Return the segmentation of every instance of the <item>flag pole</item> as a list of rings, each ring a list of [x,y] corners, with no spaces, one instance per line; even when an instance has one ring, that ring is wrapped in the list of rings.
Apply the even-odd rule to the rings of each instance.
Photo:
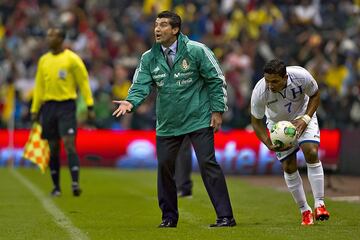
[[[15,94],[14,97],[11,99],[13,108],[12,109],[8,123],[8,147],[9,155],[8,164],[7,164],[9,168],[14,168],[15,155],[14,142],[14,135],[15,117],[15,98]]]

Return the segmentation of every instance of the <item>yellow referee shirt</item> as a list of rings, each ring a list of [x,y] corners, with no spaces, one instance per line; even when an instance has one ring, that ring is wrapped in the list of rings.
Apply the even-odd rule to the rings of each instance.
[[[77,98],[77,88],[79,88],[83,96],[87,106],[93,106],[94,102],[92,96],[86,68],[83,62],[79,56],[70,50],[67,49],[62,52],[55,55],[50,52],[47,53],[42,56],[39,61],[36,75],[34,93],[31,109],[31,113],[38,113],[42,103],[48,101],[63,101]]]

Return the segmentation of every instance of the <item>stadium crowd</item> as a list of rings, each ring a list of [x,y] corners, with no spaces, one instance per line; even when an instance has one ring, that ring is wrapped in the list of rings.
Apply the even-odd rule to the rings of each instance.
[[[174,9],[183,19],[182,31],[192,39],[204,43],[212,49],[220,61],[228,82],[228,100],[229,110],[224,116],[223,129],[248,128],[250,121],[249,105],[252,89],[263,73],[262,69],[265,62],[275,57],[283,59],[289,65],[300,65],[309,70],[318,82],[321,92],[321,105],[318,112],[320,128],[360,129],[360,0],[191,0],[124,0],[120,1],[114,0],[1,0],[0,5],[0,100],[1,123],[0,127],[6,128],[13,115],[16,128],[30,128],[30,108],[35,74],[39,57],[46,51],[44,39],[47,29],[53,24],[60,24],[67,30],[66,45],[81,56],[87,67],[95,100],[96,127],[115,129],[151,129],[155,127],[154,94],[132,114],[116,119],[111,114],[115,107],[111,99],[124,99],[131,84],[132,76],[142,53],[151,47],[153,39],[153,22],[158,12],[167,9]],[[80,124],[86,124],[86,105],[79,97],[77,113]]]

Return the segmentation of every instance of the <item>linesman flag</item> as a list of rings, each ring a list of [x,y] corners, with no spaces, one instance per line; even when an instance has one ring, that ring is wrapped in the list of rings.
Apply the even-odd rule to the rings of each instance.
[[[28,160],[38,165],[42,173],[45,173],[45,169],[47,168],[49,162],[50,152],[49,146],[47,140],[41,138],[41,134],[42,130],[41,125],[38,123],[34,123],[31,130],[29,137],[25,145],[23,154],[23,158]]]

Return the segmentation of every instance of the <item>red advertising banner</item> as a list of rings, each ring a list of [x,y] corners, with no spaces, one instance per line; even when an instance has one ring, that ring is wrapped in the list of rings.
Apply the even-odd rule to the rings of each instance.
[[[110,166],[128,168],[155,168],[157,164],[156,158],[155,131],[140,131],[84,130],[80,129],[77,136],[77,150],[83,166]],[[280,164],[276,158],[274,153],[270,151],[260,142],[252,131],[240,130],[233,130],[226,132],[220,132],[215,135],[215,144],[217,160],[225,172],[230,173],[253,174],[270,174],[282,172]],[[9,135],[7,130],[0,130],[0,165],[5,165],[7,161],[10,157],[15,160],[15,164],[24,165],[28,164],[21,159],[23,148],[29,134],[29,130],[16,130],[14,134],[14,148],[12,152],[8,147]],[[320,158],[324,165],[337,165],[340,151],[340,132],[337,130],[321,130],[321,144],[319,150]],[[298,153],[299,165],[305,165],[304,155],[299,151]],[[66,163],[66,155],[63,149],[61,155],[62,163]],[[193,152],[193,166],[196,171],[197,168],[197,160]]]

